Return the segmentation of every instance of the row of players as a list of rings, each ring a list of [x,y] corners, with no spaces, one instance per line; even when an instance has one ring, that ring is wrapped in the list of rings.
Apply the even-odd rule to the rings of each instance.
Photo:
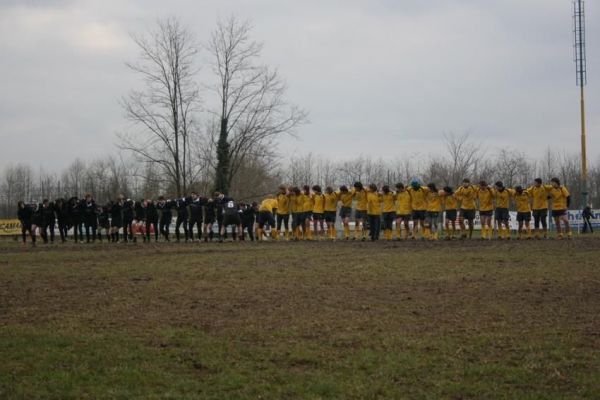
[[[143,221],[146,226],[144,240],[150,241],[150,227],[154,228],[156,241],[160,232],[168,241],[173,208],[177,211],[176,240],[180,239],[179,227],[183,225],[185,240],[193,239],[193,227],[197,226],[199,240],[204,232],[205,240],[213,239],[212,227],[217,221],[221,238],[227,225],[233,225],[240,232],[247,230],[251,236],[256,216],[258,220],[257,234],[260,239],[268,225],[275,239],[279,236],[310,239],[326,235],[330,239],[338,238],[335,226],[337,214],[341,219],[344,228],[343,239],[350,239],[350,217],[354,214],[355,226],[353,239],[365,240],[369,236],[371,240],[378,240],[382,229],[386,240],[393,240],[393,227],[396,222],[397,239],[422,237],[437,240],[441,212],[446,211],[445,226],[448,238],[456,237],[458,221],[462,238],[472,238],[475,212],[479,211],[482,226],[481,235],[482,239],[491,239],[494,234],[493,220],[499,239],[510,239],[509,210],[511,198],[516,206],[520,237],[531,237],[530,221],[533,213],[536,237],[547,236],[548,199],[552,201],[552,213],[560,239],[564,233],[571,237],[566,210],[570,201],[569,191],[554,177],[547,185],[538,178],[530,188],[506,188],[500,181],[491,186],[483,181],[474,186],[467,178],[456,190],[447,186],[439,191],[434,183],[423,186],[415,179],[409,185],[397,184],[394,192],[386,185],[379,190],[374,183],[365,188],[359,181],[350,189],[343,185],[336,191],[328,186],[323,193],[320,186],[297,188],[280,187],[278,193],[263,200],[260,205],[237,204],[233,199],[217,192],[213,198],[201,197],[192,192],[190,197],[167,201],[162,195],[156,203],[146,199],[137,203],[119,196],[118,200],[101,207],[97,206],[91,195],[86,195],[82,201],[72,197],[67,203],[59,199],[53,203],[46,201],[34,208],[28,207],[21,202],[19,208],[20,218],[25,231],[35,225],[39,226],[44,241],[48,241],[47,228],[53,235],[53,225],[57,220],[62,241],[66,240],[67,230],[74,226],[74,238],[83,237],[81,227],[85,226],[87,240],[95,240],[97,227],[108,229],[110,241],[118,241],[121,228],[125,242],[132,238],[132,225],[134,220]],[[411,220],[414,227],[408,227]]]

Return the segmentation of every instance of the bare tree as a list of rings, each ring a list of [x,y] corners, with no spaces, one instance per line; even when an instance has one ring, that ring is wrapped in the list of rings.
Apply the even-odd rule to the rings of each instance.
[[[452,133],[448,134],[443,134],[446,142],[445,163],[447,169],[443,179],[445,184],[454,185],[458,185],[463,178],[474,178],[477,173],[477,166],[480,165],[483,158],[483,152],[480,146],[471,142],[469,133],[458,136]]]
[[[207,46],[212,59],[212,68],[218,81],[213,88],[220,100],[218,108],[212,111],[218,119],[218,136],[214,134],[213,139],[216,143],[217,163],[215,169],[215,188],[227,193],[231,182],[247,159],[273,155],[275,140],[283,134],[292,134],[297,127],[306,121],[307,112],[285,101],[286,86],[276,70],[257,64],[264,45],[250,39],[251,25],[247,22],[241,22],[232,16],[226,21],[219,21]]]
[[[146,86],[144,91],[132,91],[122,102],[127,118],[140,129],[132,133],[119,135],[121,148],[131,151],[142,161],[156,164],[159,169],[174,186],[178,196],[187,191],[188,183],[194,179],[195,168],[190,156],[191,152],[190,143],[196,124],[194,117],[198,111],[199,93],[195,78],[197,72],[196,61],[197,50],[191,33],[174,18],[157,21],[157,28],[146,37],[131,36],[141,52],[139,62],[126,64],[143,78]]]

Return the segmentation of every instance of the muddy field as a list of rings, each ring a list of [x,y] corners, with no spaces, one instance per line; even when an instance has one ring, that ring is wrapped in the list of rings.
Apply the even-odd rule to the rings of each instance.
[[[217,398],[440,398],[463,399],[500,398],[600,398],[600,238],[579,238],[573,241],[356,243],[134,244],[60,245],[31,247],[5,241],[0,245],[0,398]]]

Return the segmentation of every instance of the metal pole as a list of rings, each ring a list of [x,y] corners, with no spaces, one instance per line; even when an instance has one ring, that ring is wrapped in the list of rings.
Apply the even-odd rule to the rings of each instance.
[[[588,205],[588,194],[587,183],[588,177],[587,164],[586,141],[585,109],[584,90],[583,84],[580,88],[580,100],[581,122],[581,141],[582,175],[582,198],[583,208]]]

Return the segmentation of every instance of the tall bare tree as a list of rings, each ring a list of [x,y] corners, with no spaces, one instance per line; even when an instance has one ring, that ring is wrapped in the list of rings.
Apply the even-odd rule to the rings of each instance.
[[[120,148],[131,151],[142,161],[156,164],[158,168],[174,187],[178,196],[187,191],[188,183],[195,178],[196,169],[190,157],[190,141],[197,123],[195,119],[199,101],[199,91],[195,80],[197,71],[196,60],[197,50],[192,34],[176,19],[171,18],[158,21],[156,29],[150,33],[148,37],[132,36],[135,43],[141,52],[139,62],[127,64],[130,69],[140,75],[144,79],[145,87],[142,91],[133,90],[122,102],[127,118],[140,129],[120,136]]]
[[[211,111],[215,116],[215,123],[219,125],[218,135],[212,135],[216,144],[217,162],[215,168],[215,189],[227,192],[234,176],[249,158],[273,155],[273,146],[276,139],[283,134],[293,134],[295,128],[306,121],[307,113],[296,106],[288,103],[284,98],[286,87],[277,70],[258,64],[263,45],[250,39],[251,25],[247,22],[242,22],[232,16],[227,21],[219,21],[207,46],[212,59],[212,68],[217,78],[217,83],[212,87],[220,100],[218,108]]]

